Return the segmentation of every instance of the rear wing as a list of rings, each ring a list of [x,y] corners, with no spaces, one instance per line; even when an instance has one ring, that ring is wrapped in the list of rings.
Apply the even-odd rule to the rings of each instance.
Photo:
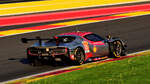
[[[25,38],[21,38],[21,42],[24,43],[28,43],[28,41],[32,41],[37,40],[41,46],[43,40],[53,40],[55,39],[50,39],[38,37],[35,38],[31,39]]]
[[[39,42],[40,46],[42,45],[42,41],[45,40],[52,41],[56,41],[56,45],[58,46],[59,45],[59,41],[58,37],[55,37],[52,39],[45,38],[37,37],[32,39],[25,38],[21,38],[22,43],[28,43],[28,41],[32,41],[37,40]]]

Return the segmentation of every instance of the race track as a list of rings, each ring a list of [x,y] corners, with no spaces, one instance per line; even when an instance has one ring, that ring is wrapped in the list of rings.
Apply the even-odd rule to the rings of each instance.
[[[52,70],[58,68],[63,67],[65,66],[56,66],[58,67],[47,66],[33,67],[28,65],[23,62],[26,55],[25,54],[25,48],[33,43],[26,44],[22,44],[20,41],[20,38],[25,37],[31,38],[36,36],[47,37],[53,36],[57,34],[65,32],[76,31],[76,29],[83,31],[89,31],[94,32],[103,36],[107,35],[109,32],[112,36],[116,36],[121,38],[126,41],[128,45],[128,49],[129,53],[142,50],[149,49],[150,45],[150,39],[148,39],[150,35],[150,23],[149,25],[150,19],[150,15],[146,15],[148,16],[144,16],[129,18],[118,20],[109,21],[103,22],[93,23],[85,25],[76,26],[63,28],[61,29],[57,29],[46,31],[31,33],[24,34],[15,36],[12,36],[0,38],[0,45],[2,49],[0,49],[1,56],[0,63],[0,81],[4,81],[28,75],[40,72]]]
[[[26,58],[25,49],[26,48],[34,42],[32,42],[25,44],[21,43],[20,39],[24,37],[31,38],[35,38],[33,37],[40,36],[45,38],[47,37],[48,38],[61,33],[75,31],[79,30],[82,31],[88,31],[96,33],[102,36],[107,36],[105,35],[110,34],[113,36],[122,38],[127,43],[128,47],[128,53],[130,53],[138,51],[145,50],[150,48],[150,38],[149,40],[150,32],[150,23],[149,25],[150,19],[150,15],[143,15],[145,16],[132,17],[128,18],[124,18],[116,20],[112,20],[108,21],[86,24],[75,26],[66,27],[58,29],[48,30],[30,33],[23,34],[5,37],[1,37],[0,40],[0,48],[1,46],[0,53],[1,53],[0,56],[0,82],[17,78],[30,75],[32,74],[36,74],[36,73],[48,71],[60,68],[66,66],[58,66],[54,67],[46,65],[42,66],[34,67],[30,66],[26,63],[25,56]],[[28,26],[38,25],[45,24],[50,24],[48,23],[37,23],[39,24],[35,24],[25,25]],[[7,27],[4,29],[0,28],[2,29],[0,31],[9,29],[11,27]],[[11,28],[20,27],[18,26],[14,26]]]

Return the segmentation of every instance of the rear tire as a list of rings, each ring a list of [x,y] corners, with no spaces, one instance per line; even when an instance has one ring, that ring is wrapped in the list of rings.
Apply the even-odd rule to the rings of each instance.
[[[36,57],[28,56],[27,58],[29,62],[30,65],[33,66],[38,66],[42,65],[41,61]]]
[[[41,64],[38,59],[33,59],[33,60],[30,64],[33,66],[40,66]]]
[[[83,49],[80,48],[76,48],[74,54],[75,60],[75,64],[80,65],[84,63],[85,57]]]

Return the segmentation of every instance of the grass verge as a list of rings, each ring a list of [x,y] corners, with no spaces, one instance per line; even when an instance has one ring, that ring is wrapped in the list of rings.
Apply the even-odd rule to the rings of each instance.
[[[81,70],[75,71],[68,73],[63,74],[51,77],[37,81],[29,83],[27,84],[150,84],[150,55],[147,55],[143,56],[139,56],[122,60],[118,61],[110,62],[103,65],[98,65],[94,67],[90,68],[88,68]]]

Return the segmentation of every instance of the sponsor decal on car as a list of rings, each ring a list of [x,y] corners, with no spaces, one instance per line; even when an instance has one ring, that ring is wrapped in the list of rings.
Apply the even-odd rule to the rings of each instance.
[[[98,51],[97,50],[97,48],[94,44],[93,51],[94,52]]]
[[[104,42],[100,41],[92,43],[95,45],[105,45]]]
[[[89,46],[87,41],[83,41],[82,43],[84,47],[85,53],[91,52],[90,51]]]

